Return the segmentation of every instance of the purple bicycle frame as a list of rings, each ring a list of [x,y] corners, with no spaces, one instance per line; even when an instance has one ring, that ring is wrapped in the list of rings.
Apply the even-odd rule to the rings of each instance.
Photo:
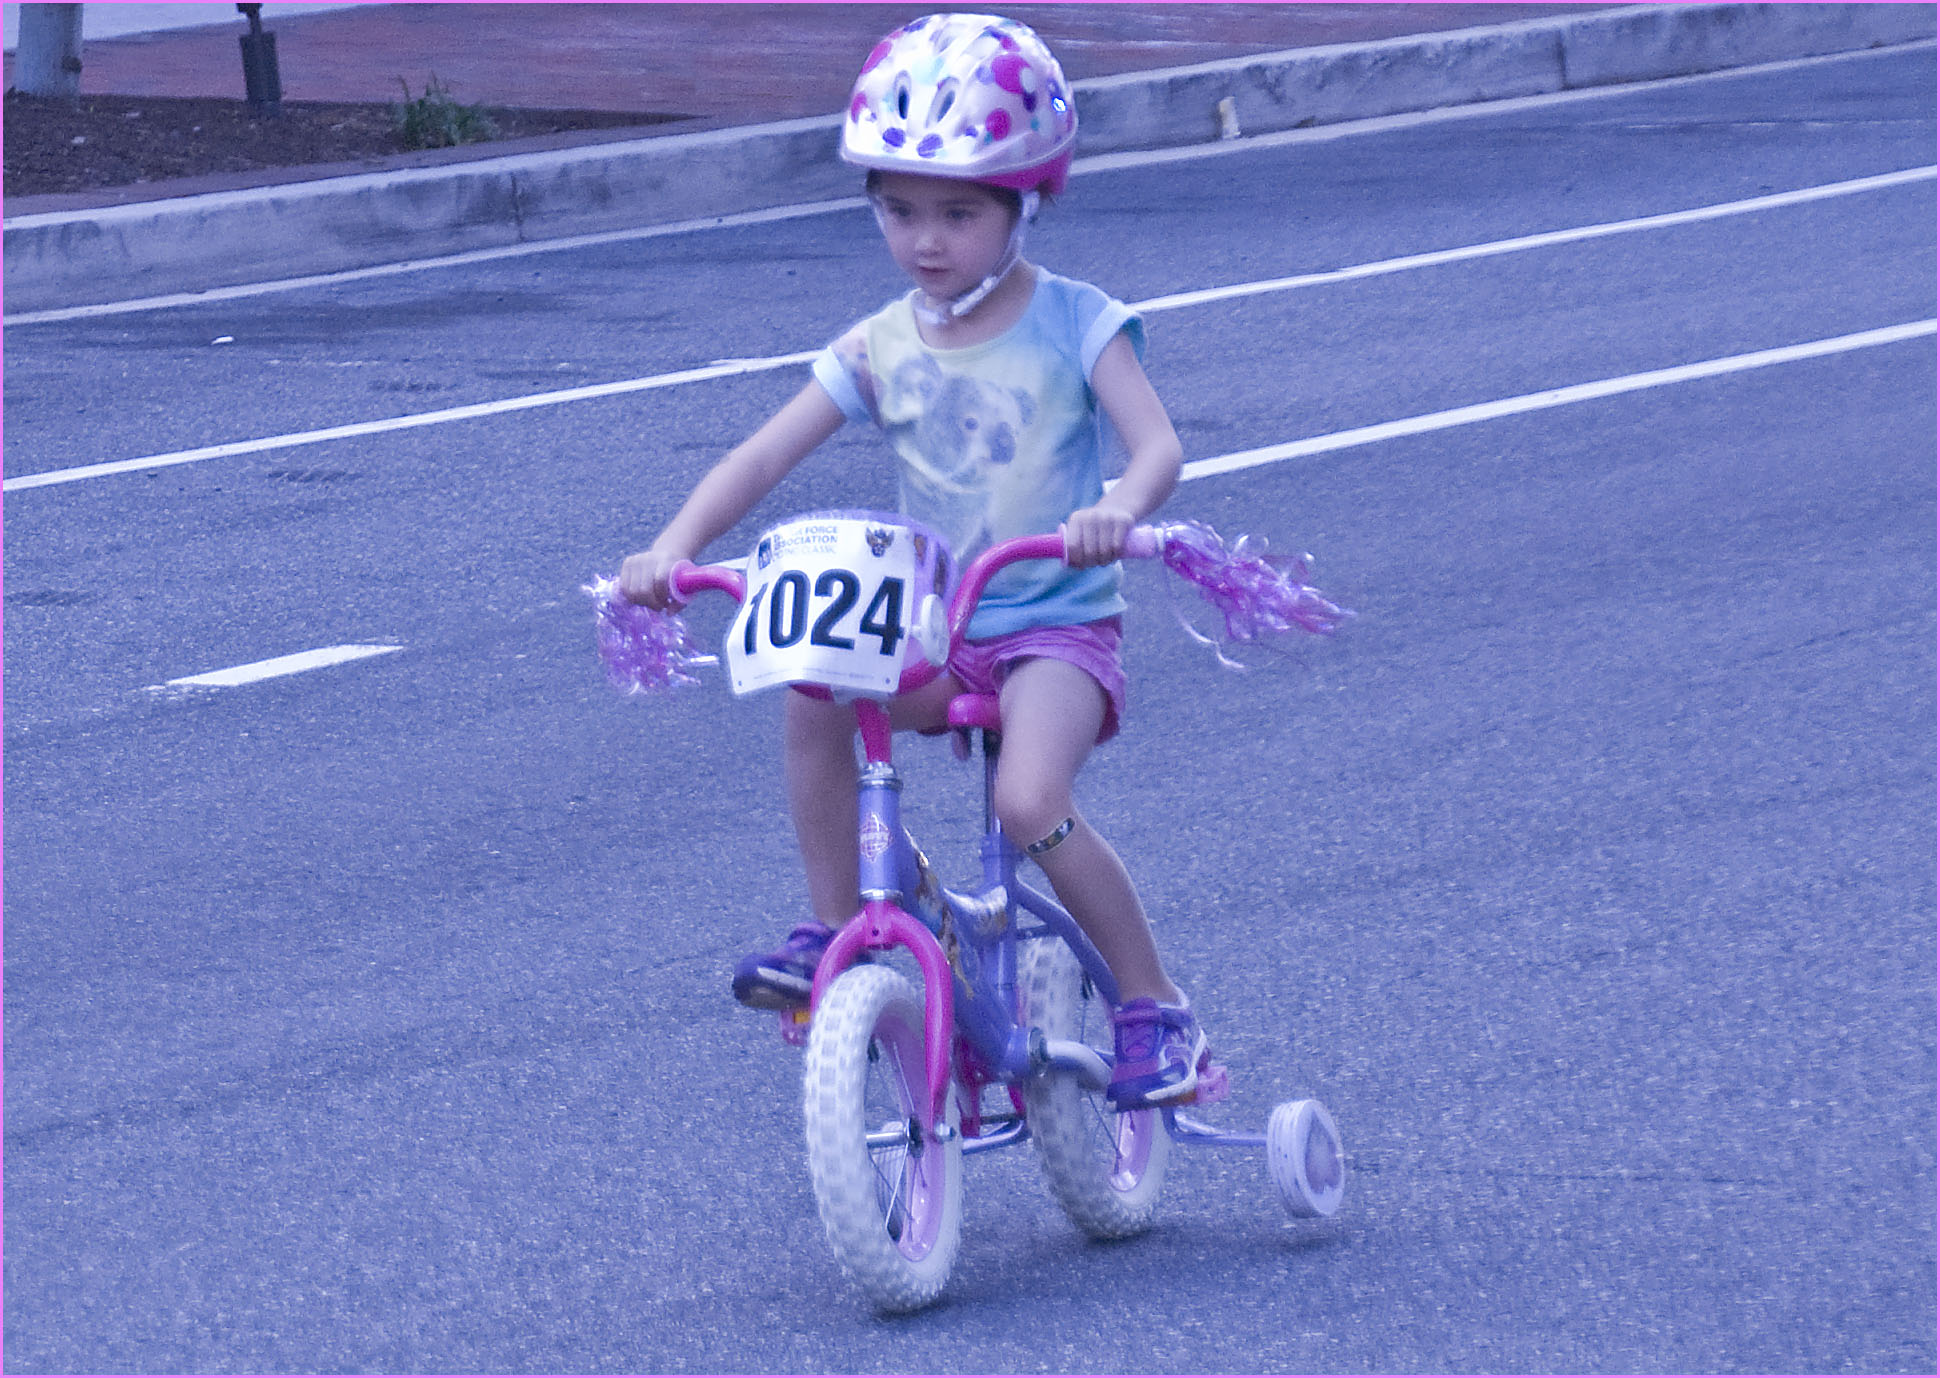
[[[1002,833],[989,806],[995,766],[986,742],[982,894],[968,897],[945,889],[926,871],[900,821],[900,781],[891,762],[891,734],[887,712],[878,701],[858,700],[855,706],[866,758],[858,788],[861,912],[834,937],[813,978],[812,1012],[831,983],[866,951],[901,946],[912,952],[924,981],[926,1074],[931,1127],[943,1125],[956,1033],[960,1032],[994,1080],[1013,1082],[1047,1065],[1045,1048],[1032,1048],[1030,1031],[1016,1023],[1017,910],[1024,910],[1070,946],[1095,987],[1110,1004],[1117,1004],[1117,988],[1106,963],[1066,911],[1016,876],[1021,854]],[[1061,534],[1004,541],[982,553],[966,572],[950,606],[950,649],[961,644],[978,600],[991,577],[1004,566],[1023,559],[1062,559]],[[970,695],[953,703],[952,722],[966,731],[987,707]],[[1135,556],[1157,553],[1157,533],[1139,527],[1126,552]],[[937,677],[942,668],[924,665],[905,675],[900,687],[905,693]],[[955,943],[955,965],[939,939],[946,926]],[[909,911],[912,904],[927,912],[928,923]]]
[[[1117,987],[1106,963],[1065,909],[1017,877],[1021,854],[1002,833],[989,806],[995,767],[986,735],[983,891],[974,897],[949,891],[928,872],[900,821],[900,780],[892,765],[889,714],[879,701],[859,698],[854,705],[866,756],[858,788],[861,910],[832,939],[813,978],[810,1012],[818,1007],[829,985],[867,951],[904,947],[914,956],[924,983],[924,1059],[928,1098],[928,1135],[941,1133],[959,1032],[992,1080],[1012,1082],[1049,1066],[1066,1064],[1095,1077],[1104,1069],[1101,1061],[1068,1051],[1048,1049],[1016,1021],[1016,955],[1018,910],[1030,915],[1071,948],[1094,987],[1109,1004],[1117,1005]],[[952,600],[949,617],[950,649],[960,646],[983,588],[1000,568],[1023,559],[1063,559],[1063,538],[1061,534],[1007,540],[986,550],[971,564]],[[672,590],[683,600],[705,587],[744,597],[746,583],[733,570],[682,563],[671,573]],[[967,695],[952,704],[952,725],[990,729],[989,705]],[[1126,541],[1126,557],[1150,558],[1159,552],[1158,530],[1139,526]],[[936,679],[943,668],[920,662],[903,674],[898,691],[907,693]],[[1021,1122],[1013,1132],[980,1142],[992,1148],[1023,1136]],[[946,953],[940,936],[946,932],[953,938],[954,954]]]
[[[924,981],[924,1040],[930,1126],[943,1124],[944,1102],[952,1076],[953,1034],[961,1033],[992,1080],[1012,1082],[1047,1064],[1044,1049],[1032,1047],[1030,1032],[1015,1021],[1017,910],[1024,910],[1070,946],[1104,999],[1116,1004],[1116,986],[1103,959],[1062,907],[1018,879],[1016,871],[1021,855],[987,814],[983,844],[984,888],[980,895],[963,895],[941,887],[923,864],[900,821],[900,781],[889,759],[887,714],[878,703],[858,701],[867,758],[858,787],[862,909],[832,940],[813,978],[812,1011],[830,984],[866,951],[902,946],[913,954]],[[940,941],[945,931],[953,939],[955,962]],[[986,756],[986,776],[995,766]],[[924,911],[929,923],[910,911]]]

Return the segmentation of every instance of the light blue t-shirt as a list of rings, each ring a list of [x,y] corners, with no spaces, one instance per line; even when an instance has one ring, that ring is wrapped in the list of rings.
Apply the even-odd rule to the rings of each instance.
[[[1110,341],[1124,329],[1143,358],[1143,326],[1132,310],[1094,287],[1039,270],[1032,299],[1018,323],[991,341],[959,349],[936,349],[920,339],[911,294],[859,323],[814,360],[814,375],[849,420],[880,426],[898,458],[900,511],[939,530],[962,567],[995,541],[1055,531],[1066,516],[1101,499],[1107,424],[1089,382],[1094,365]],[[1072,571],[1051,560],[1013,564],[992,580],[968,631],[976,640],[1038,626],[1081,624],[1123,612],[1119,564]]]

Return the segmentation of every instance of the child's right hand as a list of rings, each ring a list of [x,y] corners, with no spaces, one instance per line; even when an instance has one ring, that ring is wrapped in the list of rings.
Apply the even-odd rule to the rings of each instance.
[[[675,599],[669,586],[669,577],[672,570],[685,557],[663,551],[656,547],[627,557],[621,567],[617,580],[619,592],[631,602],[645,605],[657,611],[666,611],[680,606],[679,600]]]

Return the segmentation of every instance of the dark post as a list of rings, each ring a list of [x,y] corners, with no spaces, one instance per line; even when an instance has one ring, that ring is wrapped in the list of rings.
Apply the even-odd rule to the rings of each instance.
[[[275,35],[262,29],[260,17],[261,3],[238,3],[235,8],[249,20],[250,32],[240,37],[247,99],[253,113],[280,116],[281,87],[275,48]]]

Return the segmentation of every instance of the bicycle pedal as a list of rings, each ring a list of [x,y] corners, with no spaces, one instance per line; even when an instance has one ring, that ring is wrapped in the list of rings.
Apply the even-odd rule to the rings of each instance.
[[[1227,1070],[1222,1064],[1215,1064],[1203,1058],[1198,1067],[1195,1091],[1190,1103],[1202,1106],[1215,1104],[1226,1099],[1230,1093],[1230,1084]]]
[[[799,1048],[806,1047],[811,1019],[811,1011],[808,1006],[802,1005],[777,1011],[781,1036],[784,1042],[790,1046]]]

